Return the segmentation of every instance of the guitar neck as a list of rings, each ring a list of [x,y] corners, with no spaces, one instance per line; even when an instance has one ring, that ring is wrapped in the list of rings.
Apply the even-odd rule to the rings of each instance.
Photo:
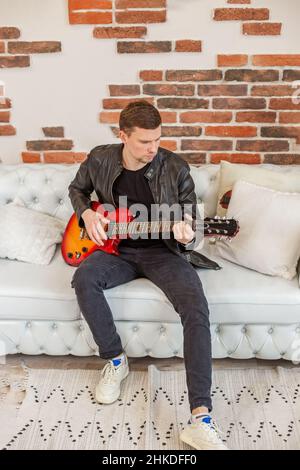
[[[174,224],[179,221],[154,221],[148,222],[150,221],[139,222],[133,221],[131,222],[118,223],[112,222],[110,224],[110,235],[142,234],[151,233],[166,233],[171,232]]]

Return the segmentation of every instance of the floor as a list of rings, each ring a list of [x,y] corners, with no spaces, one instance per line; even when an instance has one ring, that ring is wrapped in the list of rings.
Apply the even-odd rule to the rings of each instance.
[[[31,368],[47,368],[70,369],[84,368],[89,369],[101,369],[106,362],[95,356],[82,357],[74,356],[52,356],[42,355],[34,356],[18,354],[7,356],[5,364],[2,363],[1,369],[5,368],[7,371],[14,370],[19,367],[25,366]],[[279,366],[284,367],[300,367],[282,359],[273,361],[256,359],[240,360],[227,358],[225,359],[213,359],[213,368],[271,368]],[[147,356],[143,358],[129,358],[129,361],[131,370],[147,370],[148,366],[152,364],[162,370],[180,370],[184,368],[184,360],[176,357],[162,359],[158,359]]]

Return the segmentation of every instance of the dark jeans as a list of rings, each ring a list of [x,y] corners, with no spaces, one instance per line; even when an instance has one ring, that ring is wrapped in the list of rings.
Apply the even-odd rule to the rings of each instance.
[[[111,310],[102,291],[127,282],[140,277],[148,278],[162,290],[173,305],[181,320],[183,327],[184,345],[184,353],[189,401],[191,410],[200,406],[207,406],[211,411],[211,342],[208,304],[198,275],[194,267],[181,257],[173,253],[165,246],[159,246],[143,248],[120,247],[120,256],[109,254],[99,250],[90,255],[75,271],[72,282],[81,311],[90,328],[96,343],[99,347],[100,357],[106,359],[112,358],[120,354],[123,350],[120,338],[116,330]]]

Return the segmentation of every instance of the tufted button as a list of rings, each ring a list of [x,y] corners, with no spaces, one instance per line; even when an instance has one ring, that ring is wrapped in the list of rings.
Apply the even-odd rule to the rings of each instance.
[[[166,328],[163,326],[160,327],[160,332],[163,333],[166,331]]]
[[[58,327],[56,323],[53,323],[52,325],[52,329],[57,329]]]
[[[227,355],[231,355],[233,352],[234,351],[228,350],[227,353]]]
[[[177,355],[179,351],[178,350],[174,350],[173,353],[175,355]]]
[[[80,324],[78,328],[79,328],[80,331],[83,331],[84,329],[84,325],[82,324]]]
[[[32,325],[30,321],[26,322],[26,328],[31,328]]]
[[[44,351],[44,347],[42,346],[40,346],[40,351]]]
[[[63,205],[64,203],[63,199],[60,199],[59,202],[60,205]]]
[[[269,327],[268,333],[271,335],[273,332],[274,331],[272,327],[270,329]]]
[[[12,199],[7,199],[6,202],[6,204],[8,204],[12,202]]]
[[[257,355],[258,353],[258,351],[257,350],[253,350],[253,355]]]
[[[149,348],[145,349],[146,354],[150,354],[151,350],[152,349],[147,349]]]
[[[39,201],[37,197],[36,196],[33,200],[34,203],[38,203],[38,201]]]
[[[72,351],[72,347],[70,346],[68,346],[67,349],[68,351]]]
[[[139,328],[138,326],[134,326],[133,329],[134,332],[136,332],[140,329]]]
[[[246,333],[247,332],[247,328],[245,327],[246,326],[242,327],[241,331],[243,332],[241,333]]]
[[[215,328],[215,333],[219,334],[221,329],[219,325]]]
[[[280,352],[280,355],[283,356],[287,353],[286,352],[282,352],[284,351]]]
[[[20,345],[18,344],[15,345],[16,350],[19,350]]]

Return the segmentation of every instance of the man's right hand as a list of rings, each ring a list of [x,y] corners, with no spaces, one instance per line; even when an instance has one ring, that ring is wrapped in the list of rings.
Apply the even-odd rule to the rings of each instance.
[[[81,216],[84,222],[86,230],[91,240],[98,245],[103,246],[104,244],[103,240],[107,240],[107,236],[103,227],[111,221],[102,215],[102,214],[91,209],[86,209]]]

